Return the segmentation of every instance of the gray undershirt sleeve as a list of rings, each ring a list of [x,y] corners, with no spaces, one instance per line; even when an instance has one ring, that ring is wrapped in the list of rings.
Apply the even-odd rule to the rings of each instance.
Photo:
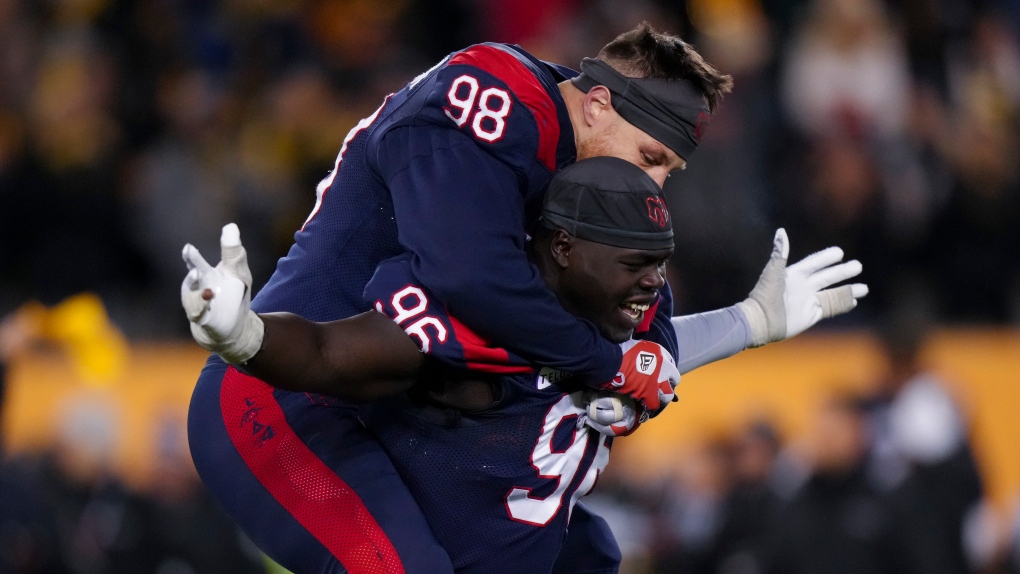
[[[743,313],[734,306],[714,311],[690,315],[673,317],[671,321],[676,331],[678,346],[677,368],[683,374],[712,362],[732,356],[749,347],[752,341],[750,327]]]

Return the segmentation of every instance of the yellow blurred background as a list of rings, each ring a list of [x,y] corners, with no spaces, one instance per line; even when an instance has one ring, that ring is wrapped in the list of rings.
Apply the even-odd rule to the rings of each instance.
[[[683,458],[677,454],[701,441],[731,432],[763,416],[773,421],[785,437],[795,440],[805,434],[820,400],[837,390],[865,390],[882,375],[885,365],[876,343],[868,335],[851,333],[835,335],[807,335],[744,353],[685,375],[678,390],[680,400],[633,435],[615,442],[611,470],[633,469],[633,479],[652,481],[672,473]],[[66,435],[75,431],[74,421],[86,410],[105,421],[108,463],[131,485],[144,489],[158,463],[156,457],[166,449],[154,448],[167,424],[184,426],[191,390],[208,354],[194,344],[170,342],[131,345],[119,375],[100,386],[83,378],[73,359],[58,348],[38,348],[17,358],[10,366],[9,396],[3,418],[3,437],[8,448],[15,452],[47,448],[74,438]],[[1020,388],[1016,381],[1020,368],[1020,332],[1013,330],[941,330],[930,340],[923,361],[944,377],[969,417],[977,456],[991,499],[1006,510],[1020,490]]]

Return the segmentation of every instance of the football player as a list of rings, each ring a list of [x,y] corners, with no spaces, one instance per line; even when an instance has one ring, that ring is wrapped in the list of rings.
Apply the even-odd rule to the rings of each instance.
[[[661,185],[669,171],[683,166],[703,134],[713,108],[732,83],[681,40],[642,26],[615,39],[577,72],[538,60],[514,45],[481,44],[456,52],[391,96],[346,136],[332,173],[317,187],[317,203],[276,272],[251,304],[257,313],[288,312],[319,322],[353,317],[369,309],[361,296],[380,263],[405,254],[409,273],[458,321],[462,341],[473,338],[531,364],[570,374],[589,388],[613,388],[636,399],[642,409],[656,413],[670,393],[662,392],[657,376],[634,371],[617,387],[612,386],[624,364],[624,348],[602,337],[595,326],[566,312],[527,261],[525,232],[541,212],[542,195],[554,172],[580,158],[606,154],[628,160]],[[294,571],[384,571],[447,572],[450,566],[378,439],[360,423],[358,407],[347,400],[279,390],[264,394],[265,384],[213,356],[199,378],[189,411],[189,439],[195,464],[209,490],[267,554]],[[638,321],[652,320],[648,344],[675,345],[668,289],[661,290],[656,308],[630,300],[627,311]],[[244,314],[250,335],[220,351],[242,362],[259,351],[262,318]],[[484,357],[472,363],[483,371],[489,360]]]
[[[382,263],[365,290],[366,302],[377,308],[355,318],[317,325],[292,314],[261,314],[260,349],[235,376],[333,396],[372,398],[410,388],[411,392],[362,406],[358,417],[378,437],[458,572],[550,572],[565,543],[574,560],[585,559],[584,571],[613,571],[620,555],[605,524],[582,509],[583,520],[566,529],[576,500],[590,490],[608,458],[612,435],[630,434],[643,418],[640,405],[597,397],[568,373],[524,368],[506,350],[490,347],[459,328],[457,320],[414,277],[406,254]],[[553,179],[528,250],[539,274],[566,309],[597,326],[604,337],[627,347],[628,370],[617,375],[623,378],[642,371],[656,378],[667,395],[679,377],[671,358],[639,338],[647,335],[653,323],[642,319],[640,310],[655,303],[664,284],[664,266],[673,249],[672,230],[659,186],[636,166],[618,158],[597,157],[567,167]],[[190,245],[184,251],[191,270],[182,288],[182,299],[191,319],[196,340],[233,362],[232,341],[246,339],[252,313],[243,296],[248,271],[230,226],[221,266],[212,269]],[[787,313],[780,298],[763,292],[783,293],[786,256],[780,253],[770,264],[753,304]],[[739,349],[726,336],[682,342],[693,350],[728,346],[730,354],[754,343],[750,325],[739,321]],[[856,274],[860,264],[852,262],[827,269],[828,281],[835,282]],[[806,298],[820,310],[831,292],[817,288]],[[603,541],[582,554],[575,549],[594,538]],[[366,388],[374,375],[382,382],[374,392]],[[563,571],[581,571],[578,564],[562,564]],[[606,406],[607,419],[600,418],[598,406]],[[489,374],[501,365],[506,375]],[[484,360],[483,370],[471,370]]]

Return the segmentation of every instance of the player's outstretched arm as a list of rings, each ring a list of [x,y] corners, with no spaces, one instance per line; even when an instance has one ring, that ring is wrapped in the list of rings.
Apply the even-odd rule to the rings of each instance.
[[[857,300],[867,294],[868,287],[862,283],[830,287],[835,284],[858,275],[863,269],[858,261],[840,263],[844,253],[837,247],[831,247],[809,256],[787,268],[789,244],[785,230],[779,229],[775,236],[772,255],[749,298],[731,307],[708,312],[671,318],[680,351],[676,363],[681,374],[734,355],[742,350],[789,338],[802,332],[822,319],[850,311],[856,306]]]
[[[299,392],[311,392],[360,401],[370,401],[404,391],[410,388],[424,359],[417,346],[399,326],[381,313],[370,311],[352,317],[327,323],[316,323],[290,313],[272,313],[259,315],[265,324],[265,336],[262,347],[242,368],[247,372],[280,389]]]
[[[189,269],[181,288],[182,304],[190,321],[193,338],[204,348],[272,385],[285,390],[322,393],[357,400],[370,400],[408,389],[423,360],[418,348],[402,329],[382,314],[372,311],[343,320],[326,323],[316,323],[290,313],[255,314],[250,307],[251,275],[237,225],[228,223],[221,236],[221,262],[215,267],[210,266],[190,243],[183,249],[183,257]]]
[[[857,306],[857,299],[868,295],[868,286],[860,283],[831,287],[836,284],[859,275],[863,268],[857,260],[841,263],[844,253],[839,247],[831,247],[815,253],[788,267],[789,240],[784,229],[780,228],[775,235],[772,254],[758,282],[746,300],[736,305],[747,319],[751,333],[751,346],[756,347],[796,336],[821,320],[848,312]]]

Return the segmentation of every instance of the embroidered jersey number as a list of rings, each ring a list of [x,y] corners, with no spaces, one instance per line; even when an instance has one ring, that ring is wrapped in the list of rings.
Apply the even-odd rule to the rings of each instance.
[[[471,75],[461,75],[453,81],[447,95],[449,107],[444,108],[444,113],[460,127],[464,126],[473,115],[470,125],[476,137],[490,143],[497,141],[503,137],[506,125],[506,117],[510,112],[512,101],[507,91],[495,87],[491,87],[481,90],[478,80]]]
[[[587,427],[577,428],[576,419],[586,411],[582,392],[569,395],[565,395],[550,409],[545,418],[541,432],[532,454],[532,464],[540,478],[557,481],[556,490],[544,497],[533,497],[530,488],[513,488],[506,497],[507,510],[512,519],[538,526],[545,526],[555,517],[568,493],[568,489],[580,469],[589,440],[599,440],[597,454],[576,489],[568,495],[568,517],[577,499],[589,492],[594,485],[598,475],[608,463],[609,451],[605,436],[588,431]],[[554,450],[552,442],[556,429],[563,424],[572,424],[574,434],[570,445],[563,451]]]
[[[405,330],[408,335],[417,340],[422,352],[428,354],[431,349],[432,339],[428,331],[433,331],[433,335],[441,343],[446,341],[448,332],[444,324],[438,318],[426,315],[408,323],[410,319],[416,318],[427,310],[429,302],[423,290],[414,286],[408,286],[393,294],[390,303],[396,314],[392,319]],[[378,312],[385,314],[381,301],[377,301],[374,306]],[[409,306],[408,301],[412,302]]]

